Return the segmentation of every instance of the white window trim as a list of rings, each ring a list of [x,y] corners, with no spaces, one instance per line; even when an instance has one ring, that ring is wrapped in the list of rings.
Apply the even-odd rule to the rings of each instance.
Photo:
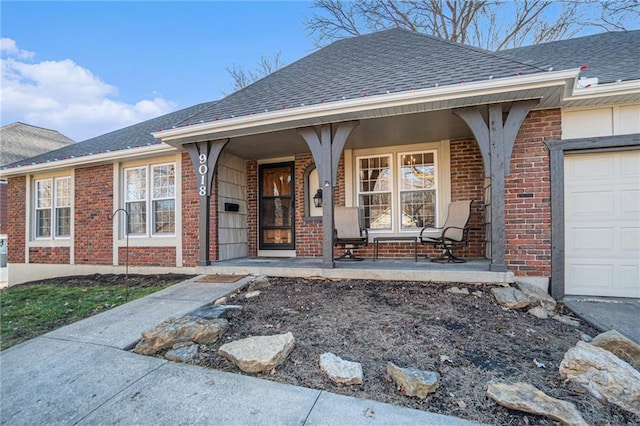
[[[359,207],[359,198],[361,193],[368,194],[390,194],[391,218],[391,229],[370,229],[370,232],[379,233],[385,233],[394,232],[397,215],[396,196],[395,186],[397,170],[394,166],[395,160],[394,162],[395,153],[375,153],[377,154],[359,155],[355,157],[357,179],[355,183],[356,190],[355,191],[355,205]],[[387,191],[360,191],[360,159],[375,158],[375,157],[380,158],[386,157],[388,161],[390,173]]]
[[[73,263],[73,246],[75,223],[75,174],[73,170],[68,170],[63,172],[38,175],[30,175],[26,180],[25,236],[25,259],[28,264],[30,247],[45,247],[49,248],[58,247],[70,247],[70,257],[72,265]],[[55,194],[53,194],[52,207],[52,233],[50,237],[36,237],[36,213],[37,199],[36,182],[44,180],[54,180],[62,178],[70,178],[70,236],[55,236],[55,212]],[[53,189],[55,192],[55,184]]]
[[[395,145],[373,148],[354,150],[345,150],[345,184],[346,206],[358,206],[358,187],[359,183],[357,158],[378,155],[391,154],[395,157],[402,153],[415,152],[435,151],[436,169],[436,226],[440,226],[446,217],[447,207],[451,200],[450,155],[450,141],[445,139],[440,141],[405,145]],[[397,215],[394,215],[394,228],[390,230],[369,230],[370,241],[376,236],[404,236],[419,235],[420,229],[401,231],[396,219]],[[399,209],[399,188],[394,188],[392,194],[394,198],[392,209]],[[391,172],[393,181],[398,181],[396,170]]]
[[[146,235],[129,235],[128,243],[125,231],[125,219],[124,214],[119,214],[113,221],[113,265],[119,264],[118,249],[126,246],[133,247],[176,247],[176,266],[181,267],[183,262],[182,251],[182,156],[180,152],[174,155],[156,158],[133,161],[125,163],[114,163],[113,183],[114,189],[114,198],[113,211],[124,207],[125,202],[124,189],[124,170],[126,169],[145,166],[149,168],[154,165],[174,163],[175,167],[176,178],[175,185],[175,234],[155,234],[151,237]]]

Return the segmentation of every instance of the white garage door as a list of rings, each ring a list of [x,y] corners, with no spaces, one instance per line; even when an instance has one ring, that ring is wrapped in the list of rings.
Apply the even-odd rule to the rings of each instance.
[[[625,297],[640,297],[640,150],[603,153],[566,155],[565,163],[565,293],[571,295],[583,295]]]

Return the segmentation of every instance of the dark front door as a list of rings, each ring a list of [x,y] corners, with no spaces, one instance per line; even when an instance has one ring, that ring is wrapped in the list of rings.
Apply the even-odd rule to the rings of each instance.
[[[291,250],[295,249],[294,228],[294,162],[267,164],[261,165],[259,169],[259,204],[260,214],[259,233],[260,237],[259,248],[265,250]]]

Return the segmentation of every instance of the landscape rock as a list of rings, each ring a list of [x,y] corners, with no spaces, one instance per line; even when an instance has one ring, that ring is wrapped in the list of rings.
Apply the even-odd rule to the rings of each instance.
[[[247,338],[224,344],[219,348],[218,353],[225,358],[232,362],[241,370],[250,373],[254,373],[272,370],[277,366],[283,363],[294,348],[295,340],[291,332],[283,334],[268,336],[256,336]]]
[[[186,316],[194,317],[204,319],[214,319],[223,318],[228,319],[230,313],[239,313],[242,309],[242,307],[238,305],[206,305],[188,313]]]
[[[449,293],[458,294],[469,295],[469,292],[467,288],[452,287],[445,290]]]
[[[396,385],[398,390],[405,396],[416,397],[424,399],[431,393],[435,392],[439,386],[439,380],[440,376],[438,372],[425,371],[412,368],[403,368],[396,366],[393,362],[388,362],[386,371],[388,377],[392,379]]]
[[[267,276],[262,275],[257,277],[256,277],[249,283],[248,287],[248,291],[251,292],[258,290],[263,290],[269,287],[270,283],[270,282]]]
[[[598,399],[603,399],[640,417],[640,373],[628,364],[609,351],[578,340],[577,345],[567,351],[560,365],[559,371],[562,376],[582,386],[590,393]]]
[[[251,291],[246,293],[244,297],[247,299],[253,298],[259,296],[261,293],[260,289],[255,291]]]
[[[615,330],[611,330],[598,335],[592,340],[591,344],[609,351],[628,363],[638,371],[640,368],[640,345],[624,336]]]
[[[545,319],[549,318],[549,312],[541,306],[537,306],[532,308],[527,312],[530,314],[540,319]]]
[[[508,408],[546,417],[560,422],[565,425],[587,425],[581,414],[573,403],[553,398],[531,385],[526,383],[519,382],[511,385],[503,383],[489,384],[487,395],[501,405]]]
[[[528,296],[521,291],[515,288],[511,287],[501,287],[499,288],[492,288],[491,291],[495,298],[498,304],[510,309],[518,309],[526,307],[530,304]]]
[[[209,343],[216,341],[226,330],[228,326],[227,320],[223,319],[206,320],[192,317],[183,317],[179,318],[170,318],[157,325],[152,329],[142,333],[142,339],[134,349],[135,352],[145,355],[152,355],[182,342]]]
[[[332,353],[323,353],[320,357],[320,368],[334,383],[338,384],[347,385],[362,384],[363,380],[363,373],[361,363],[344,360]]]
[[[543,290],[535,285],[529,283],[518,281],[515,283],[519,290],[526,294],[532,304],[541,306],[548,311],[554,312],[556,306],[556,300]]]
[[[471,293],[471,294],[476,297],[483,297],[484,293],[482,291],[478,290]]]
[[[227,297],[222,297],[214,301],[214,305],[223,305],[227,303],[228,299]]]
[[[192,345],[181,346],[175,347],[165,353],[165,358],[171,361],[182,362],[188,362],[192,360],[196,357],[198,352],[199,346],[198,344],[190,344]]]
[[[568,325],[576,326],[576,327],[580,325],[580,323],[578,320],[571,317],[564,315],[558,314],[551,317],[555,320]]]

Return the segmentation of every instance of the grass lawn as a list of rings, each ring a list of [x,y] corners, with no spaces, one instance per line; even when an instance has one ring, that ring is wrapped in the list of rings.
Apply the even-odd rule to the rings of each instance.
[[[94,286],[62,286],[51,284],[39,284],[12,287],[0,290],[0,351],[22,342],[60,327],[125,303],[125,296],[127,289],[124,285]],[[160,285],[144,287],[128,287],[128,301],[142,297],[168,287],[164,283]]]

